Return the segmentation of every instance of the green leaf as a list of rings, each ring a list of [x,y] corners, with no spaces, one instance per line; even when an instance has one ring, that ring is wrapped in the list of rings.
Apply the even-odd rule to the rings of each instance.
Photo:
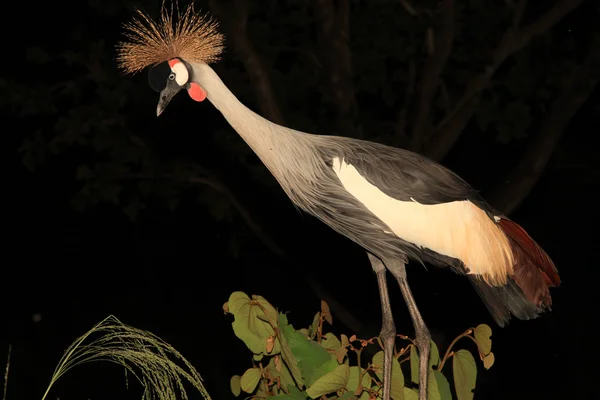
[[[320,396],[335,392],[345,387],[349,379],[349,367],[343,364],[337,366],[335,370],[321,377],[306,390],[306,393],[313,399],[320,397]]]
[[[410,355],[411,381],[416,384],[419,384],[419,361],[420,359],[415,345],[411,346]],[[439,351],[435,342],[431,341],[431,347],[429,361],[429,368],[431,371],[433,367],[439,365],[440,361]]]
[[[347,336],[343,334],[341,334],[341,340],[340,347],[337,351],[336,354],[337,359],[339,363],[348,363],[349,359],[345,356],[347,355],[350,344]]]
[[[251,398],[262,399],[267,397],[266,385],[259,385],[257,390],[256,391],[253,396],[249,396],[246,398],[250,397]]]
[[[410,352],[410,366],[411,378],[411,382],[415,384],[419,384],[419,378],[420,374],[419,365],[419,357],[418,352],[415,345],[411,345]]]
[[[309,329],[304,328],[302,328],[297,331],[301,333],[308,338],[309,337],[308,330]]]
[[[304,388],[304,382],[301,371],[296,358],[289,343],[289,338],[293,338],[295,334],[307,339],[303,334],[294,330],[292,326],[288,324],[287,317],[283,314],[279,314],[279,329],[280,335],[278,335],[279,342],[281,346],[281,354],[284,361],[288,367],[294,379],[300,388]]]
[[[436,370],[431,370],[428,380],[428,400],[452,400],[452,397],[449,383],[445,376],[440,372]]]
[[[489,369],[492,367],[495,361],[495,357],[493,352],[490,352],[490,353],[484,356],[483,359],[484,368]]]
[[[287,342],[301,372],[302,381],[309,385],[312,378],[317,370],[332,359],[332,355],[320,345],[316,342],[307,338],[301,333],[293,329],[291,325],[287,324],[287,319],[284,315],[286,325],[282,326],[282,322],[280,318],[281,331]],[[291,373],[296,378],[294,372],[290,366]],[[286,356],[284,353],[284,359],[287,364]]]
[[[434,366],[438,366],[440,361],[439,352],[436,344],[431,340],[431,348],[429,362],[428,387],[428,400],[452,400],[447,379],[438,371],[433,369]],[[419,357],[416,346],[412,346],[410,352],[410,358],[411,380],[414,384],[419,384],[420,371],[419,370]]]
[[[480,353],[485,356],[491,352],[492,343],[491,339],[492,331],[488,325],[484,324],[479,324],[474,330],[474,338],[477,345]]]
[[[250,394],[254,392],[261,378],[261,370],[258,368],[250,368],[243,374],[240,380],[240,386],[243,391]]]
[[[233,314],[235,319],[232,324],[233,329],[236,336],[243,341],[254,354],[273,355],[280,353],[281,349],[280,343],[276,339],[272,350],[268,353],[266,347],[268,338],[275,334],[271,323],[277,324],[277,311],[262,296],[253,296],[251,300],[244,292],[233,292],[228,301],[229,313]]]
[[[356,396],[351,392],[345,391],[341,396],[337,397],[337,400],[351,400],[356,399]]]
[[[308,329],[308,336],[310,339],[314,339],[318,330],[321,314],[320,312],[317,312],[314,317],[311,325]]]
[[[279,361],[280,365],[279,366],[279,371],[276,362],[276,357],[272,357],[269,362],[267,368],[270,373],[272,378],[275,379],[279,378],[282,387],[295,386],[295,382],[286,364],[280,359]]]
[[[440,361],[439,351],[435,342],[431,341],[431,346],[429,363],[429,367],[431,370],[433,366],[437,367],[439,365]]]
[[[307,397],[305,393],[300,391],[297,387],[293,386],[292,387],[288,387],[288,389],[290,393],[291,398],[294,400],[305,400]]]
[[[472,400],[474,395],[472,391],[475,388],[477,372],[475,361],[473,355],[467,350],[462,349],[454,353],[452,360],[455,389],[458,400]]]
[[[349,339],[348,338],[345,334],[341,334],[341,343],[342,347],[349,347],[350,345]]]
[[[404,378],[398,359],[394,358],[392,360],[392,374],[391,393],[391,397],[395,400],[404,400],[403,394],[404,395],[403,389],[404,385]],[[372,361],[373,367],[375,368],[375,372],[379,380],[383,382],[383,374],[384,352],[380,351],[374,355]]]
[[[404,396],[404,400],[418,400],[418,393],[416,390],[405,387],[403,389]]]
[[[307,382],[307,386],[311,386],[315,382],[323,376],[335,370],[339,364],[335,358],[332,354],[330,359],[315,370],[312,375],[308,378]]]
[[[349,378],[345,388],[354,395],[357,390],[359,385],[359,378],[361,373],[363,373],[362,379],[361,381],[363,390],[361,393],[365,390],[371,388],[371,379],[368,373],[364,373],[364,369],[362,369],[357,366],[353,366],[349,368]]]
[[[327,350],[331,350],[332,353],[335,354],[341,349],[342,345],[340,341],[333,333],[329,332],[323,337],[323,338],[321,342],[322,347],[326,349]]]
[[[235,375],[231,377],[230,382],[230,387],[232,392],[236,397],[240,395],[241,391],[241,378],[239,375]]]
[[[323,300],[321,300],[321,310],[323,318],[330,325],[334,324],[333,323],[332,315],[328,303]]]
[[[306,400],[307,398],[306,394],[300,391],[297,387],[293,386],[288,386],[287,388],[290,394],[289,395],[285,394],[283,394],[275,396],[268,396],[267,399],[270,400]]]

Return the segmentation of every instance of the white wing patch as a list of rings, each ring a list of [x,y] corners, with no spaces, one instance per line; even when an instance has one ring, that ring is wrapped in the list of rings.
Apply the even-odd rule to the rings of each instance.
[[[514,260],[508,239],[499,227],[490,219],[486,213],[469,201],[460,201],[431,205],[420,204],[411,197],[411,201],[400,201],[389,196],[362,177],[355,167],[338,158],[333,158],[333,169],[345,189],[365,206],[370,211],[388,226],[393,233],[404,240],[444,255],[459,259],[464,263],[469,273],[481,275],[484,280],[494,285],[506,283],[506,277],[512,274]]]

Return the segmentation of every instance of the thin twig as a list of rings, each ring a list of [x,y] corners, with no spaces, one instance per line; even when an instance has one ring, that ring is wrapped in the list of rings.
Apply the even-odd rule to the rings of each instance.
[[[8,354],[5,372],[4,377],[3,398],[3,400],[6,400],[7,396],[8,377],[10,364],[11,352],[12,348],[12,344],[9,344]]]
[[[399,1],[401,4],[409,14],[413,16],[417,16],[418,14],[418,13],[412,5],[406,0],[399,0]]]
[[[444,365],[447,360],[451,355],[451,350],[453,347],[458,341],[459,340],[464,337],[469,337],[470,333],[473,332],[473,328],[469,328],[469,329],[460,335],[455,338],[450,344],[446,351],[444,356],[438,366],[437,370],[441,372],[442,369]]]

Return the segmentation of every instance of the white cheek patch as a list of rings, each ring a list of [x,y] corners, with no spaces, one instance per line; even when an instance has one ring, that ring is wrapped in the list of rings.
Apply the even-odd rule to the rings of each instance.
[[[171,69],[172,71],[175,75],[175,79],[176,83],[180,86],[183,86],[188,82],[189,78],[189,74],[186,67],[183,63],[179,62],[177,62]]]

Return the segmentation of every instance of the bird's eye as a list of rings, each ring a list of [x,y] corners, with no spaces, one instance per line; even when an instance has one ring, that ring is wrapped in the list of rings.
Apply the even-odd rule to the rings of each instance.
[[[173,73],[171,73],[168,78],[170,80],[174,80],[175,78],[175,74]]]

